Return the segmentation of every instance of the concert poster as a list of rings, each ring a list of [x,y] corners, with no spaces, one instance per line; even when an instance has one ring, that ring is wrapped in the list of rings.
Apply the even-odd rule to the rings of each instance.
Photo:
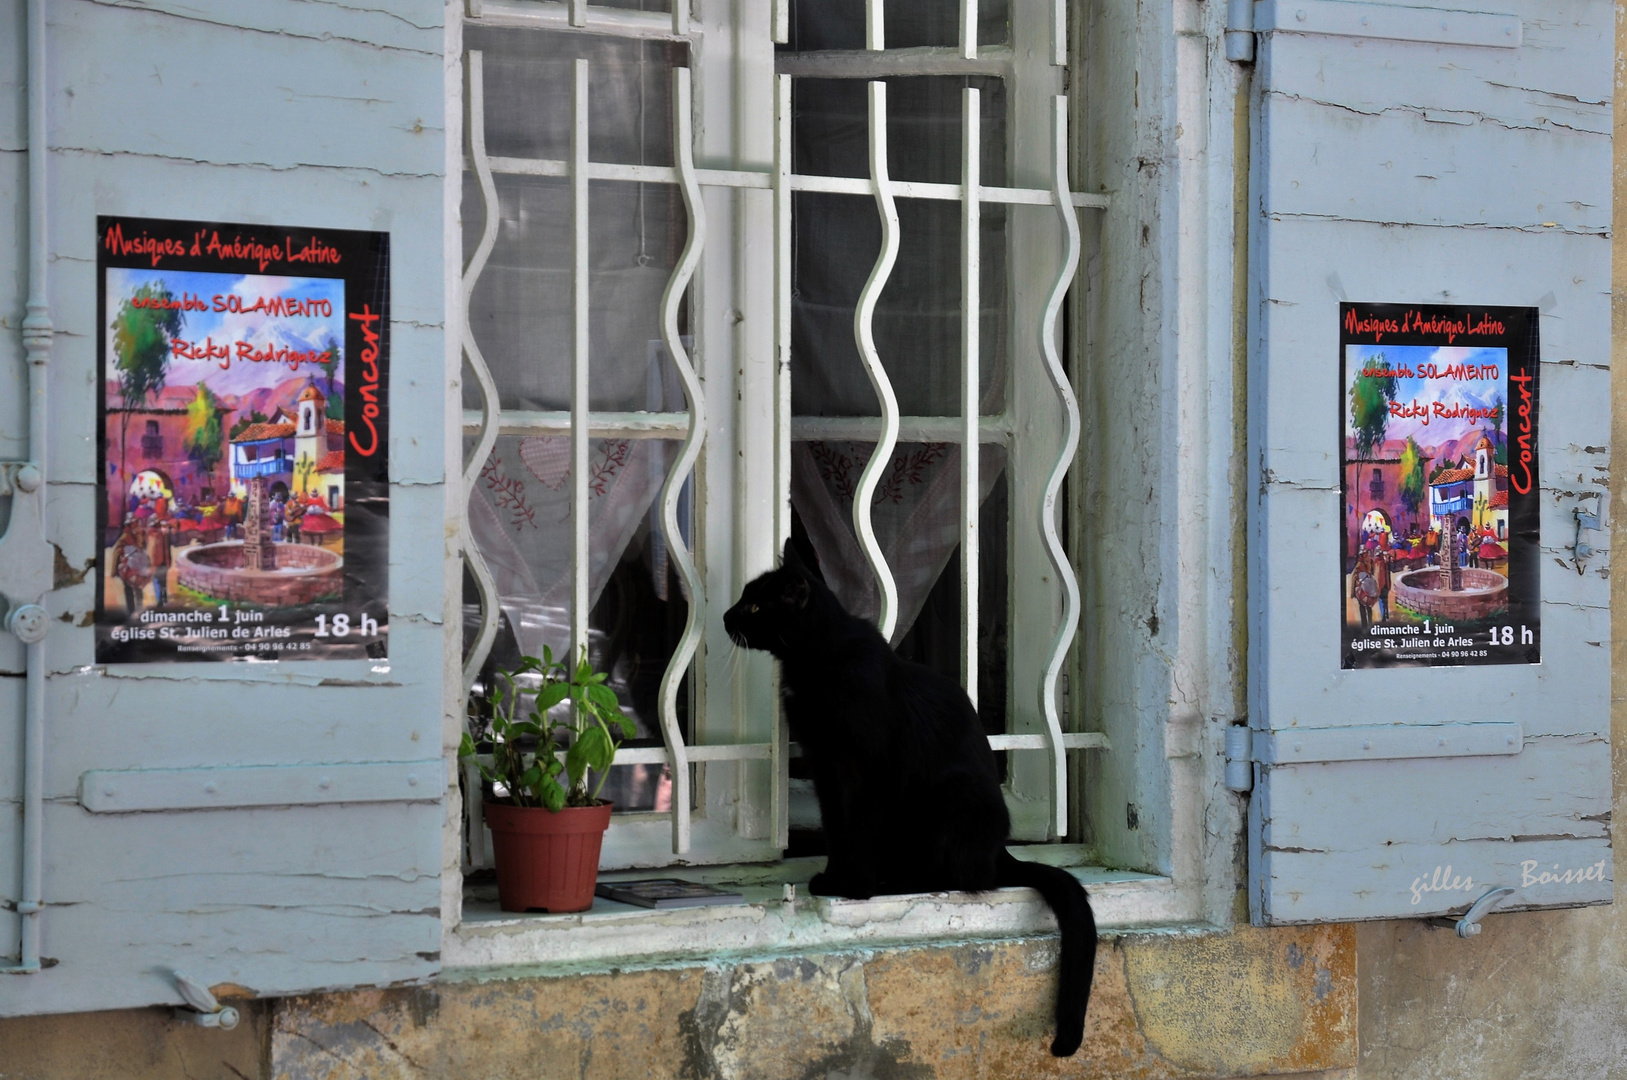
[[[99,217],[97,315],[99,471],[95,655],[98,663],[382,659],[388,656],[388,523],[389,236],[376,232],[112,217]]]
[[[1538,663],[1541,656],[1538,431],[1538,313],[1535,308],[1346,303],[1340,307],[1340,398],[1342,525],[1339,558],[1342,664],[1345,669]]]

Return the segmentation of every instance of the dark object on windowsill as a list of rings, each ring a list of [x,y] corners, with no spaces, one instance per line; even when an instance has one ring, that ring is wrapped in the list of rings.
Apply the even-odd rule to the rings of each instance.
[[[599,883],[595,891],[598,896],[615,901],[652,909],[667,909],[744,903],[743,895],[718,889],[708,885],[669,878],[655,878],[611,883]]]

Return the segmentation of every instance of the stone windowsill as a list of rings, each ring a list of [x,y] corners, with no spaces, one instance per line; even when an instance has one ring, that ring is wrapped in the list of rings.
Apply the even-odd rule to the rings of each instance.
[[[589,911],[562,915],[505,912],[498,909],[494,885],[466,886],[461,924],[446,931],[442,949],[443,978],[482,978],[501,968],[505,974],[634,966],[686,959],[835,949],[945,940],[1005,938],[1054,933],[1056,922],[1033,889],[1012,888],[983,893],[931,893],[850,900],[808,896],[805,883],[824,861],[815,857],[765,866],[678,868],[603,873],[601,881],[669,875],[726,886],[744,896],[743,903],[656,911],[596,897]],[[1068,867],[1087,888],[1101,929],[1138,929],[1192,921],[1172,878],[1092,867]],[[1067,850],[1017,849],[1050,861]]]

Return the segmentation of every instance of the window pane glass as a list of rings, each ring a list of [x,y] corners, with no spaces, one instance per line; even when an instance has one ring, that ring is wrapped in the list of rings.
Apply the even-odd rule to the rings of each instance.
[[[853,334],[854,309],[881,242],[875,202],[867,198],[801,193],[794,199],[793,410],[797,415],[875,416],[880,410],[859,358]],[[899,617],[894,639],[907,654],[959,680],[959,569],[953,561],[960,538],[960,447],[946,443],[900,444],[885,472],[872,511],[879,540],[899,588]],[[878,350],[905,415],[954,416],[960,413],[961,256],[960,209],[957,203],[900,199],[900,256],[878,306],[875,326]],[[873,619],[879,610],[879,596],[852,529],[852,495],[874,443],[823,441],[794,444],[792,501],[838,595],[853,612]],[[889,156],[894,178],[950,183],[960,181],[961,93],[967,79],[934,77],[889,79]],[[868,176],[867,93],[863,81],[798,79],[793,86],[797,172]],[[1004,407],[1006,341],[1005,209],[985,206],[982,238],[980,412],[997,413]],[[1000,645],[984,652],[984,716],[1003,732],[1005,681],[1004,643],[1005,528],[1001,515],[996,542],[983,541],[984,590],[998,584],[999,602],[983,602],[979,634]],[[1001,185],[1005,177],[1004,86],[998,79],[973,80],[982,92],[984,183]],[[980,470],[985,496],[1003,488],[1004,451],[984,446]]]
[[[573,61],[579,56],[590,60],[590,157],[599,163],[672,165],[670,71],[688,52],[682,45],[575,34],[470,28],[466,46],[483,51],[487,153],[493,156],[563,161],[569,154]],[[571,190],[566,178],[496,175],[499,208],[496,244],[467,307],[471,328],[497,383],[503,407],[520,410],[567,410],[572,372]],[[676,185],[599,181],[590,184],[590,409],[632,411],[668,408],[661,385],[651,383],[651,359],[659,337],[658,302],[687,237],[686,215]],[[487,217],[475,176],[465,170],[462,213],[465,253],[474,251]],[[478,393],[472,383],[465,387],[465,408],[478,408]]]
[[[465,46],[484,52],[485,144],[491,156],[563,161],[569,156],[573,60],[589,59],[590,157],[598,163],[672,164],[670,71],[688,58],[685,45],[588,35],[469,27]],[[687,608],[661,533],[657,497],[679,444],[662,440],[595,439],[590,443],[590,657],[639,729],[628,745],[661,745],[657,700],[659,684],[682,630]],[[505,410],[568,410],[571,393],[571,191],[566,179],[497,174],[498,224],[496,244],[468,305],[470,325],[497,383]],[[675,185],[595,181],[590,186],[590,401],[595,411],[682,411],[683,394],[659,336],[659,300],[687,235],[681,197]],[[503,622],[488,668],[549,647],[558,655],[568,651],[571,580],[570,443],[567,437],[502,437],[483,466],[469,510],[474,538],[499,585]],[[661,766],[617,766],[602,791],[622,811],[670,810],[670,785]],[[474,251],[487,213],[473,171],[464,171],[464,251]],[[602,6],[667,11],[666,0],[623,0]],[[688,683],[679,698],[679,725],[688,732]],[[679,516],[688,528],[690,501],[687,487]],[[465,406],[479,406],[473,384],[465,387]]]
[[[570,190],[565,179],[501,176],[495,178],[501,215],[496,245],[468,303],[470,327],[496,382],[502,408],[519,410],[568,410],[572,377]],[[687,236],[680,193],[672,185],[595,182],[590,185],[590,409],[610,411],[682,410],[683,397],[660,344],[659,301]],[[477,245],[484,216],[476,180],[466,172],[464,184],[464,251]],[[479,408],[478,390],[470,379],[464,387],[465,408]]]
[[[791,0],[790,49],[801,51],[865,48],[865,0]],[[959,46],[960,0],[891,0],[885,7],[885,45],[890,49],[925,46]],[[982,0],[979,7],[979,45],[1003,44],[1008,38],[1008,0]]]
[[[1007,606],[1008,510],[1007,479],[1003,470],[992,484],[979,510],[978,711],[985,732],[992,735],[1007,732]],[[896,647],[903,658],[929,666],[951,680],[960,681],[960,575],[960,549],[957,543],[909,630]],[[1004,454],[985,453],[985,460],[1003,458]],[[998,757],[1003,778],[1006,754]],[[954,510],[958,520],[959,504],[957,489]]]
[[[871,510],[876,537],[897,586],[898,616],[894,634],[895,645],[909,633],[926,606],[960,540],[960,447],[950,443],[901,443],[896,447],[877,487]],[[823,577],[849,612],[872,621],[879,616],[879,591],[857,540],[852,521],[857,482],[874,449],[874,443],[824,440],[793,443],[791,505],[818,558]],[[999,485],[1006,461],[1003,447],[983,446],[979,466],[984,503]],[[1005,580],[1004,542],[984,541],[985,558],[999,557],[999,563],[983,574]],[[958,640],[958,598],[953,621],[953,640]],[[959,680],[958,659],[946,673]],[[958,570],[953,588],[958,590]]]
[[[664,745],[660,730],[659,686],[685,626],[687,607],[679,577],[668,555],[659,523],[658,503],[643,521],[614,568],[590,615],[590,658],[596,669],[610,673],[607,684],[615,691],[624,711],[637,725],[637,735],[623,744],[631,747]],[[601,792],[620,812],[671,811],[672,784],[666,765],[637,764],[613,766]],[[679,692],[676,711],[685,742],[690,741],[690,689],[687,677]],[[688,499],[681,517],[687,520]]]
[[[804,192],[793,197],[793,412],[804,416],[876,415],[880,409],[859,358],[853,330],[853,312],[881,245],[881,224],[872,198]],[[905,415],[956,415],[960,414],[961,252],[960,206],[955,202],[899,199],[900,243],[896,265],[879,300],[874,325],[877,348]],[[982,90],[983,180],[990,185],[1005,184],[1004,83],[991,78],[916,77],[889,79],[889,164],[894,179],[954,183],[960,182],[961,90],[968,82]],[[797,79],[793,85],[795,170],[804,173],[868,177],[868,109],[865,83],[858,80]],[[997,414],[1004,406],[1006,347],[1005,207],[985,204],[982,218],[980,411]]]
[[[579,58],[590,61],[589,104],[590,158],[603,163],[672,165],[670,68],[687,64],[687,47],[683,43],[621,38],[582,33],[507,29],[495,30],[468,23],[464,36],[465,48],[483,52],[487,152],[492,155],[560,160],[569,157],[574,61]]]

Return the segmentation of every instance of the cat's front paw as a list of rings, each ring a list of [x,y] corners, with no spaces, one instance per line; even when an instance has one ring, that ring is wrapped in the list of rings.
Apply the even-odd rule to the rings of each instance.
[[[818,872],[810,880],[807,887],[809,892],[814,895],[827,896],[838,896],[842,895],[838,889],[834,888],[835,882],[830,874],[826,872]]]
[[[859,900],[868,899],[874,895],[874,889],[848,879],[838,878],[826,871],[814,875],[809,881],[808,888],[810,894]]]

